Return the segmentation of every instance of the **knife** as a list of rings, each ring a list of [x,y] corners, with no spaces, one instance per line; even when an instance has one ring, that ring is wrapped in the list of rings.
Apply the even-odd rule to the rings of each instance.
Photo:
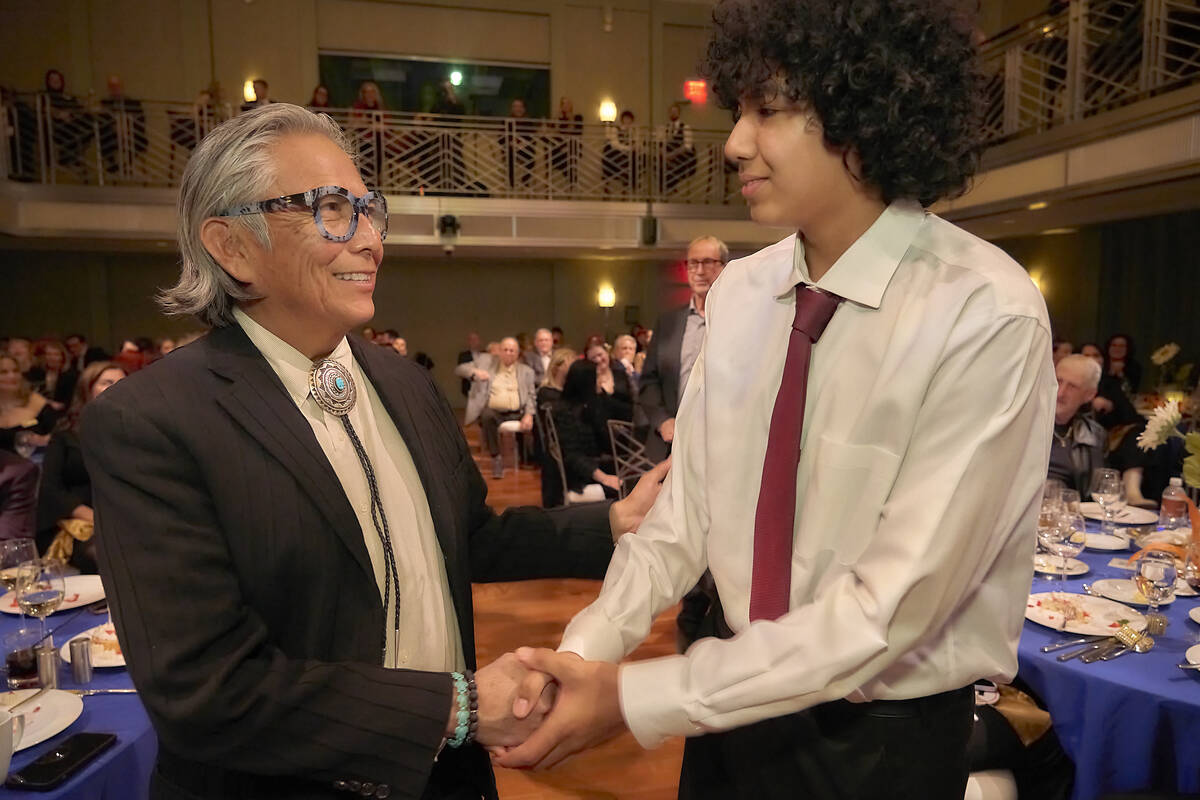
[[[24,706],[36,700],[47,692],[50,688],[46,687],[41,689],[26,699],[14,705],[4,708],[11,713],[22,706]]]
[[[65,690],[67,693],[83,697],[84,696],[116,694],[137,694],[136,688],[100,688],[98,689],[73,689]]]
[[[1081,662],[1090,664],[1100,660],[1106,660],[1115,650],[1126,648],[1126,646],[1113,639],[1113,642],[1106,644],[1081,657]]]
[[[1102,640],[1090,643],[1079,649],[1060,654],[1056,657],[1058,661],[1063,662],[1092,653],[1102,648],[1106,648],[1117,641],[1113,638],[1107,637]]]
[[[1068,647],[1093,643],[1109,637],[1101,635],[1090,635],[1061,641],[1046,645],[1041,647],[1040,651],[1044,653],[1053,652]]]

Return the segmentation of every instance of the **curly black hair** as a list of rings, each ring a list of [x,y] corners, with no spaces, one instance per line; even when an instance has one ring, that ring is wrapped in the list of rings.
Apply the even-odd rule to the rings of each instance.
[[[983,81],[971,35],[971,23],[956,0],[720,0],[713,12],[715,28],[702,68],[723,108],[736,109],[740,98],[768,101],[781,91],[790,101],[805,105],[817,115],[829,146],[856,151],[862,162],[860,178],[878,189],[886,203],[900,198],[917,199],[923,206],[964,193],[977,168],[982,147],[981,104]]]

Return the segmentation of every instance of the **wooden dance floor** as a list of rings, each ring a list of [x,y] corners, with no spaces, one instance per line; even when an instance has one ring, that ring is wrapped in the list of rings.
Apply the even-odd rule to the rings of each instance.
[[[682,740],[676,739],[653,751],[643,750],[628,732],[601,747],[575,756],[550,771],[536,772],[496,769],[496,774],[501,800],[558,800],[568,798],[650,800],[673,800],[676,796],[679,767],[682,755]],[[483,666],[506,652],[525,645],[555,648],[569,619],[594,599],[601,585],[597,580],[548,579],[506,583],[478,584],[473,587],[478,663]],[[478,426],[471,426],[466,433],[489,487],[489,502],[497,512],[513,505],[540,505],[540,477],[537,470],[507,470],[504,479],[492,480],[490,459],[478,454]],[[674,608],[660,615],[645,643],[632,655],[636,659],[657,657],[674,653]]]

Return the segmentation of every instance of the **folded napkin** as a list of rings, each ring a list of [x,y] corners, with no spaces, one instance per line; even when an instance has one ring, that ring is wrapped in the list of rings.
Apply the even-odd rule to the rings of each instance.
[[[73,553],[75,541],[85,542],[91,539],[94,533],[94,523],[85,520],[75,519],[63,519],[58,522],[58,532],[43,557],[50,559],[57,559],[65,562],[69,561]]]

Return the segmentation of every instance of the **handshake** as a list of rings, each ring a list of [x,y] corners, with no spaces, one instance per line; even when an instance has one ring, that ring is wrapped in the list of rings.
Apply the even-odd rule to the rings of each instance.
[[[617,679],[618,665],[605,662],[588,662],[575,654],[544,649],[521,648],[503,656],[477,671],[478,721],[477,741],[489,750],[495,763],[504,767],[541,769],[553,766],[572,754],[610,739],[626,729],[620,708]],[[453,709],[446,733],[453,734],[455,723]]]

